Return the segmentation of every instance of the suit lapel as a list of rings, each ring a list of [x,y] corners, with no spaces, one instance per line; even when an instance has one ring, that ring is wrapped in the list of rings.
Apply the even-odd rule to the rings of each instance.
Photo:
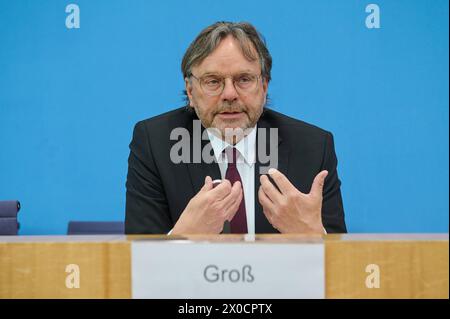
[[[206,176],[210,176],[213,180],[217,179],[221,179],[221,175],[220,170],[218,164],[214,161],[210,163],[205,163],[201,157],[201,153],[207,146],[211,151],[213,155],[213,153],[209,139],[205,140],[201,139],[201,138],[205,129],[198,121],[197,123],[200,127],[200,134],[194,129],[193,125],[193,121],[191,121],[188,128],[191,138],[190,144],[191,154],[191,162],[186,164],[190,175],[193,189],[195,194],[203,187]],[[200,149],[194,146],[194,142],[200,145]],[[198,120],[195,116],[192,120]],[[201,143],[198,143],[199,137],[201,140]],[[194,152],[198,154],[196,156]]]
[[[255,233],[279,233],[269,222],[265,216],[258,197],[258,192],[261,184],[260,179],[261,173],[266,173],[260,169],[269,167],[268,162],[264,163],[260,156],[260,152],[263,154],[269,154],[272,150],[270,148],[270,137],[269,135],[271,126],[264,117],[264,112],[258,124],[258,129],[266,129],[266,139],[264,141],[260,141],[260,134],[257,134],[256,147],[255,179]],[[278,163],[277,167],[271,165],[270,167],[276,168],[281,172],[287,176],[288,161],[289,155],[289,149],[286,143],[283,143],[282,137],[278,134]],[[261,146],[265,142],[265,151]]]

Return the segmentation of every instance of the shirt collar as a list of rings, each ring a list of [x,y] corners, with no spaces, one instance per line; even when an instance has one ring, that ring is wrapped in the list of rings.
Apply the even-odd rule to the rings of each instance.
[[[252,165],[255,163],[255,159],[256,137],[256,126],[251,129],[251,131],[247,135],[234,146],[239,152],[244,159],[247,164]],[[222,162],[223,151],[228,147],[234,147],[228,143],[215,135],[208,129],[207,130],[208,136],[214,151],[215,158],[217,162]],[[237,161],[239,162],[239,157]]]

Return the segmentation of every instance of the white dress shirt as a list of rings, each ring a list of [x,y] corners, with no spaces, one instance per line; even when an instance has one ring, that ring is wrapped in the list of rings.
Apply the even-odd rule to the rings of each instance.
[[[234,146],[238,150],[236,162],[237,169],[241,178],[244,195],[248,234],[253,235],[255,234],[255,171],[256,149],[256,125],[245,137]],[[225,179],[226,172],[228,167],[228,162],[226,154],[223,151],[228,147],[234,147],[215,135],[209,130],[207,130],[208,135],[215,157],[220,169],[222,179]]]

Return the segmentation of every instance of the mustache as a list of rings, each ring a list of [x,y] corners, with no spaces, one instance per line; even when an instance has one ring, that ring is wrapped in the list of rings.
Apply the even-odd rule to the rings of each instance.
[[[216,110],[214,115],[221,113],[228,112],[247,112],[247,108],[243,105],[235,105],[225,104],[220,106],[218,106],[220,107]]]

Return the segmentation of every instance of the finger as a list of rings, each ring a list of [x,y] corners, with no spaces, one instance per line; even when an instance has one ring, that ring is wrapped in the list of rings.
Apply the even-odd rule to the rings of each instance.
[[[328,174],[328,171],[324,170],[315,176],[311,189],[310,194],[316,196],[322,196],[325,179]]]
[[[263,207],[263,212],[270,224],[274,223],[273,222],[272,220],[273,218],[273,210],[274,205],[270,200],[265,194],[262,189],[261,187],[258,192],[259,202],[260,202],[262,207]]]
[[[241,191],[239,194],[237,199],[233,202],[231,204],[227,209],[226,214],[227,217],[226,218],[227,221],[231,221],[237,212],[242,201],[244,196],[243,192]]]
[[[295,186],[291,183],[285,175],[276,169],[272,168],[270,168],[268,172],[270,176],[274,181],[280,190],[282,194],[286,195],[293,190],[296,190]]]
[[[231,191],[231,183],[227,180],[225,180],[211,190],[210,191],[211,195],[217,200],[221,200],[227,196]]]
[[[263,208],[268,210],[272,213],[275,209],[275,205],[274,204],[265,193],[262,188],[263,187],[260,187],[258,193],[259,202]]]
[[[261,187],[264,192],[271,201],[275,203],[281,203],[283,199],[283,195],[279,192],[266,175],[261,175],[260,179],[261,183]]]
[[[207,191],[213,188],[212,179],[210,176],[207,176],[206,175],[204,184],[200,191],[205,192],[203,191]]]
[[[241,183],[236,181],[231,189],[231,191],[221,202],[222,207],[228,207],[235,202],[239,195],[242,191]]]

